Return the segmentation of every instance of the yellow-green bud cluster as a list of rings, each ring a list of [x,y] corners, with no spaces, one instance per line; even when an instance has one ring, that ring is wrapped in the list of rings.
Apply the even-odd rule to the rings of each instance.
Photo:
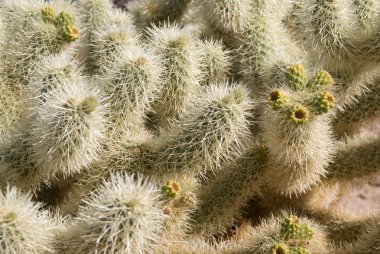
[[[54,24],[59,30],[60,31],[61,39],[65,42],[71,42],[75,41],[79,38],[80,34],[79,28],[75,26],[75,20],[74,16],[70,14],[63,11],[61,11],[57,16],[55,13],[54,9],[49,5],[48,5],[41,10],[42,17],[45,22]]]
[[[274,245],[271,250],[271,254],[289,254],[289,249],[287,245],[283,243],[279,243],[275,245]]]
[[[279,111],[288,115],[289,120],[296,124],[302,124],[308,122],[312,113],[315,115],[320,115],[327,112],[335,106],[335,99],[333,95],[330,91],[325,90],[334,83],[333,79],[329,73],[323,70],[318,73],[310,80],[308,80],[305,68],[298,63],[287,68],[286,75],[287,83],[286,85],[288,89],[278,89],[272,90],[267,98],[270,104],[274,110]]]
[[[310,252],[306,249],[302,247],[293,247],[295,248],[291,248],[289,254],[310,254]]]
[[[181,190],[179,183],[176,182],[171,180],[172,181],[168,181],[162,188],[162,192],[165,197],[170,199],[174,198],[178,196]]]
[[[303,65],[297,64],[294,65],[291,65],[288,69],[286,73],[286,77],[288,82],[288,85],[295,90],[300,90],[306,87],[307,77],[306,71]]]
[[[41,10],[41,13],[44,21],[50,23],[55,23],[56,18],[56,14],[52,6],[48,5]]]
[[[289,110],[289,117],[292,122],[296,124],[299,124],[304,123],[308,121],[310,116],[310,112],[307,108],[300,104],[298,104],[294,106]]]
[[[299,218],[297,216],[291,215],[289,217],[285,219],[281,226],[281,233],[285,238],[286,239],[292,239],[307,240],[311,239],[314,234],[313,230],[309,225],[301,223]]]
[[[311,88],[311,89],[315,89],[329,87],[333,85],[334,81],[332,77],[327,71],[323,70],[322,70],[313,77],[309,82],[307,86]]]
[[[323,91],[325,92],[320,92],[313,100],[312,105],[316,115],[319,115],[323,113],[327,113],[329,110],[335,106],[335,99],[332,93],[327,91]]]
[[[269,96],[268,99],[270,102],[273,108],[274,109],[276,110],[281,108],[287,103],[288,99],[287,95],[282,91],[277,89],[277,90],[272,91]]]

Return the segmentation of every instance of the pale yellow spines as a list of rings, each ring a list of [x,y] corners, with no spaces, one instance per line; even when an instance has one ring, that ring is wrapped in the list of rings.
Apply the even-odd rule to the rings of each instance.
[[[248,248],[250,252],[245,253],[254,253],[261,254],[272,253],[273,249],[280,247],[285,250],[289,250],[288,254],[296,253],[325,254],[330,253],[325,231],[319,224],[305,217],[298,216],[289,212],[283,211],[281,215],[264,220],[260,225],[254,228],[253,234],[251,237],[251,242]],[[289,218],[296,218],[297,220],[296,224],[300,226],[300,228],[305,227],[309,228],[309,230],[313,233],[305,238],[297,236],[290,238],[286,237],[283,230],[284,224]],[[306,252],[296,252],[298,251],[308,251]]]
[[[217,176],[201,189],[198,196],[199,200],[199,204],[192,217],[193,221],[191,229],[192,234],[208,235],[225,231],[229,225],[232,225],[247,200],[259,191],[262,184],[261,178],[267,158],[267,152],[264,146],[258,145],[248,149],[233,163],[222,170]]]
[[[231,59],[230,52],[224,49],[223,44],[219,41],[209,40],[204,41],[200,41],[199,45],[202,49],[201,55],[200,68],[201,73],[200,78],[200,84],[203,86],[208,86],[214,83],[221,82],[226,78],[229,73],[229,69],[231,65]]]
[[[7,186],[7,187],[4,191],[0,190],[0,252],[4,254],[25,253],[25,254],[50,253],[53,251],[54,225],[48,211],[42,211],[42,203],[33,203],[31,200],[31,194],[21,194],[16,188]]]
[[[247,137],[249,136],[249,127],[250,121],[248,117],[253,106],[251,99],[248,96],[248,91],[244,86],[225,83],[209,87],[204,94],[196,100],[194,104],[187,109],[180,121],[174,122],[169,130],[161,135],[157,147],[152,148],[152,154],[147,154],[152,160],[152,167],[150,174],[161,175],[187,175],[202,174],[208,171],[214,171],[220,169],[221,165],[231,161],[239,155]]]
[[[328,176],[331,180],[343,183],[351,183],[357,181],[362,181],[370,178],[373,176],[378,174],[380,169],[380,156],[378,152],[380,148],[380,139],[377,132],[363,131],[363,132],[340,143],[336,156],[335,156],[332,164],[327,168],[328,172]]]
[[[261,125],[263,129],[263,136],[269,151],[269,166],[266,172],[269,187],[278,192],[290,195],[306,192],[313,185],[320,181],[321,177],[326,175],[326,168],[331,161],[335,148],[335,142],[330,124],[330,115],[326,114],[334,107],[335,100],[333,94],[327,88],[332,85],[333,80],[327,72],[321,70],[308,81],[306,72],[303,66],[299,65],[293,65],[286,69],[286,77],[284,85],[271,91],[267,99],[267,107],[263,114],[261,121]]]
[[[154,108],[160,125],[167,125],[168,119],[177,119],[182,113],[183,108],[188,106],[197,95],[200,88],[199,81],[200,69],[199,71],[200,52],[192,35],[186,28],[181,28],[177,25],[169,25],[167,24],[161,27],[154,27],[148,30],[150,38],[150,45],[160,57],[163,69],[162,74],[162,79],[163,83],[161,93]]]
[[[137,27],[143,31],[147,28],[154,26],[159,26],[166,22],[179,22],[186,13],[190,5],[191,1],[189,0],[136,0],[129,3],[127,7],[129,12],[132,17],[134,23]]]

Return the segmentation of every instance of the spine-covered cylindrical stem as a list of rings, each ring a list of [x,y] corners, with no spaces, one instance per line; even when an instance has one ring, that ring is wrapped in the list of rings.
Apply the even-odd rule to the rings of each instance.
[[[161,25],[166,22],[172,23],[180,20],[186,12],[190,6],[191,0],[135,0],[128,4],[127,8],[133,19],[135,25],[142,30],[151,27],[155,25],[157,26]]]
[[[33,162],[37,168],[37,172],[30,172],[38,181],[48,181],[58,173],[67,176],[79,171],[84,168],[99,157],[99,153],[102,142],[105,124],[104,111],[104,107],[100,98],[96,93],[85,88],[83,84],[78,83],[76,84],[68,84],[62,89],[57,89],[46,98],[46,102],[35,107],[36,118],[32,125],[28,142],[32,147],[31,162]]]
[[[208,40],[206,41],[202,41],[199,43],[202,51],[201,54],[200,69],[201,73],[200,78],[200,84],[203,86],[207,86],[216,83],[224,81],[226,79],[229,72],[229,68],[231,64],[231,58],[228,51],[224,50],[222,43],[218,41]]]
[[[291,195],[305,192],[313,185],[319,181],[321,177],[327,173],[326,168],[332,159],[335,145],[330,126],[329,115],[324,114],[332,109],[334,106],[335,99],[331,92],[327,91],[333,82],[332,78],[327,72],[323,71],[319,72],[311,79],[307,82],[306,72],[302,65],[294,65],[289,67],[286,74],[288,85],[271,91],[268,97],[269,106],[266,109],[261,120],[263,131],[263,136],[269,151],[269,160],[266,172],[269,186],[277,192]]]
[[[77,217],[69,228],[58,235],[58,239],[56,251],[63,254],[68,253],[76,254],[89,253],[107,253],[111,254],[124,253],[134,253],[138,254],[149,253],[153,253],[162,233],[165,216],[162,210],[161,194],[159,189],[149,181],[139,176],[130,176],[118,173],[113,175],[107,180],[84,201],[86,205],[79,212]]]
[[[110,133],[123,132],[131,128],[131,126],[143,118],[150,108],[152,103],[158,96],[160,90],[161,80],[161,67],[159,64],[159,59],[150,51],[141,47],[135,46],[116,51],[114,61],[108,68],[104,70],[104,74],[101,78],[102,82],[101,88],[111,109],[109,113]]]
[[[231,165],[222,170],[217,176],[202,189],[198,195],[199,200],[199,204],[195,212],[192,216],[193,220],[191,232],[196,234],[209,235],[219,232],[223,232],[228,226],[232,225],[239,214],[240,209],[244,206],[245,202],[259,190],[261,185],[260,178],[265,165],[266,157],[266,151],[264,147],[258,146],[249,149],[244,153]]]
[[[130,17],[120,10],[116,9],[111,10],[107,11],[107,17],[99,27],[92,31],[89,41],[88,51],[88,69],[94,73],[103,75],[102,74],[106,71],[113,65],[120,52],[121,51],[137,44],[138,42],[138,36],[132,24]]]
[[[4,254],[13,254],[18,253],[23,254],[52,253],[54,233],[53,222],[49,215],[48,211],[42,211],[42,204],[31,202],[31,194],[21,194],[16,188],[8,186],[4,191],[0,191],[0,252]]]
[[[336,114],[334,123],[334,127],[337,133],[342,136],[346,134],[351,135],[358,133],[361,127],[374,123],[380,119],[380,79],[375,79],[374,81],[366,85],[367,90],[359,95],[355,96],[353,102],[340,111]]]
[[[180,115],[183,108],[189,104],[194,97],[200,87],[198,80],[199,76],[199,51],[196,47],[196,43],[193,39],[191,34],[185,29],[180,28],[176,26],[171,26],[167,25],[161,28],[155,27],[149,31],[151,39],[151,45],[160,56],[162,60],[161,64],[163,68],[162,77],[163,80],[162,95],[158,98],[155,110],[161,123],[164,123],[169,118],[176,118]]]
[[[250,122],[248,117],[252,107],[252,103],[248,96],[246,88],[240,85],[234,86],[222,85],[220,86],[212,86],[208,90],[194,105],[187,110],[188,114],[183,117],[181,121],[171,127],[166,134],[161,135],[161,144],[152,155],[153,174],[162,175],[181,175],[185,174],[192,175],[206,172],[208,170],[216,170],[224,163],[232,160],[240,153],[244,143],[249,134],[249,126]]]
[[[380,145],[380,138],[378,137],[378,133],[364,132],[365,133],[350,138],[340,146],[334,159],[332,164],[327,169],[329,173],[328,177],[332,180],[341,182],[342,183],[368,179],[374,175],[378,174],[380,170],[380,157],[379,153]]]
[[[57,8],[53,5],[45,5],[37,4],[29,9],[29,13],[33,13],[33,15],[27,13],[25,17],[14,17],[7,22],[18,22],[13,19],[19,18],[23,20],[20,25],[16,30],[12,32],[12,36],[8,38],[8,44],[5,58],[8,65],[13,67],[9,70],[11,77],[21,81],[27,82],[27,75],[33,72],[41,59],[45,56],[58,53],[69,47],[69,45],[80,37],[80,31],[76,24],[75,16],[70,12],[68,12],[64,9],[59,12]]]
[[[200,10],[207,22],[219,30],[234,33],[242,31],[249,21],[252,14],[252,1],[248,0],[196,0],[195,3]]]

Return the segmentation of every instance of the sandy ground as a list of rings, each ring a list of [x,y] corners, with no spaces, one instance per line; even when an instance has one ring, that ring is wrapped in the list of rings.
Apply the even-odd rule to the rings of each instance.
[[[380,212],[380,177],[373,183],[368,185],[361,188],[353,188],[352,191],[346,193],[339,205],[342,209],[349,211],[351,214],[360,215],[364,215],[370,213],[376,212]]]

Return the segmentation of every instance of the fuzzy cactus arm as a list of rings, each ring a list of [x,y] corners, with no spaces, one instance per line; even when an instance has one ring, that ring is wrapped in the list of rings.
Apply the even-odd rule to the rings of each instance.
[[[28,142],[32,147],[31,161],[36,165],[37,172],[32,172],[38,180],[47,182],[52,178],[58,174],[68,176],[80,171],[84,168],[88,167],[91,162],[98,159],[104,133],[105,122],[104,111],[104,107],[101,100],[96,92],[88,89],[82,84],[76,84],[74,85],[68,84],[61,90],[55,90],[42,105],[38,105],[34,109],[37,114],[35,119],[29,132]]]
[[[92,35],[88,47],[88,56],[89,54],[88,63],[88,67],[93,73],[101,75],[110,68],[120,53],[118,52],[138,44],[139,36],[136,31],[129,16],[119,9],[112,9],[107,11],[107,18],[105,18],[101,26],[92,32]]]
[[[38,253],[45,254],[53,252],[54,225],[48,211],[41,211],[42,204],[38,203],[33,203],[31,200],[31,194],[22,194],[14,187],[7,186],[7,188],[0,192],[0,252],[6,254],[20,253],[21,254],[36,254]]]
[[[259,146],[249,149],[231,165],[222,170],[213,180],[201,189],[198,196],[199,200],[199,204],[192,217],[194,221],[191,228],[191,234],[208,235],[213,233],[222,232],[229,226],[233,224],[234,220],[242,207],[248,199],[258,192],[262,183],[260,177],[264,169],[266,157],[266,151],[264,147]]]
[[[143,30],[152,26],[158,26],[163,23],[168,22],[172,23],[180,20],[187,11],[192,0],[136,0],[131,2],[127,4],[128,11],[131,15],[133,19],[134,24],[139,28]]]
[[[123,132],[131,128],[134,122],[139,122],[151,108],[151,103],[158,97],[161,85],[161,68],[159,58],[154,55],[152,51],[140,46],[136,46],[118,50],[113,63],[108,68],[104,70],[104,75],[100,78],[102,82],[101,86],[108,103],[112,110],[109,114],[110,127],[109,129],[110,133]]]
[[[243,29],[249,21],[249,18],[252,13],[252,5],[251,1],[247,0],[196,0],[195,5],[201,10],[202,14],[209,24],[222,31],[231,32],[233,33],[242,31]]]
[[[35,5],[29,7],[24,16],[10,18],[7,23],[12,22],[17,23],[17,18],[21,19],[19,26],[14,28],[15,30],[9,32],[13,35],[7,39],[7,47],[5,53],[5,62],[10,66],[14,66],[9,71],[9,77],[19,81],[27,82],[28,74],[33,72],[41,59],[45,56],[56,54],[70,47],[71,44],[79,38],[80,32],[75,19],[75,15],[69,7],[62,2],[59,2],[55,5],[43,4],[37,1]],[[50,10],[50,20],[45,17],[47,14],[46,9]]]
[[[200,65],[200,73],[201,71],[200,80],[200,84],[203,86],[208,86],[211,84],[220,82],[224,81],[227,77],[229,72],[229,68],[231,65],[231,58],[230,56],[231,52],[225,50],[221,42],[212,40],[207,40],[199,42],[200,46],[202,49]]]
[[[201,99],[194,104],[187,112],[178,124],[173,126],[168,132],[160,137],[161,141],[161,145],[151,154],[151,158],[153,167],[148,174],[165,175],[188,175],[201,174],[207,171],[219,169],[222,164],[233,160],[239,155],[244,146],[243,145],[246,139],[249,135],[249,127],[250,121],[248,115],[253,106],[248,94],[247,90],[243,85],[230,86],[226,84],[219,86],[211,86]]]
[[[57,239],[56,249],[57,253],[71,253],[75,254],[86,253],[100,253],[121,254],[134,253],[138,254],[147,253],[152,253],[160,239],[163,228],[165,216],[162,211],[162,204],[160,191],[153,183],[145,179],[140,176],[136,177],[118,173],[112,175],[109,180],[104,181],[102,185],[86,199],[84,207],[79,212],[78,216],[66,232],[62,232]]]
[[[65,51],[58,54],[45,57],[41,60],[35,70],[28,77],[29,83],[26,89],[28,98],[30,103],[29,107],[43,104],[47,99],[50,93],[54,93],[55,89],[60,90],[68,83],[73,82],[83,82],[84,78],[81,73],[81,68],[78,60],[76,60],[70,51]]]
[[[289,195],[303,193],[310,189],[312,185],[316,184],[327,173],[326,168],[331,161],[335,150],[335,142],[330,124],[330,116],[326,113],[334,107],[335,98],[328,90],[333,83],[331,76],[327,73],[323,71],[316,74],[308,81],[303,65],[291,65],[287,71],[287,86],[277,89],[271,91],[268,97],[269,103],[260,122],[263,129],[263,136],[269,151],[268,160],[268,167],[265,173],[268,180],[268,184],[277,192]]]
[[[183,108],[191,103],[191,99],[195,97],[200,87],[199,82],[199,62],[200,60],[199,51],[196,47],[196,42],[192,37],[191,33],[184,28],[174,25],[166,25],[162,27],[155,27],[149,30],[150,38],[150,45],[155,49],[155,53],[159,55],[162,60],[163,71],[162,72],[162,92],[154,108],[158,118],[159,124],[166,125],[168,118],[178,118]]]
[[[329,0],[314,0],[312,1],[302,2],[297,14],[296,15],[300,22],[301,27],[300,31],[305,39],[304,44],[307,49],[318,61],[321,66],[330,70],[341,70],[349,67],[349,65],[353,60],[355,47],[353,47],[349,31],[350,31],[349,23],[346,19],[352,17],[350,14],[351,10],[347,6],[349,1]]]
[[[379,153],[380,145],[380,139],[377,133],[365,132],[361,134],[348,139],[345,143],[341,144],[339,148],[332,164],[327,169],[329,173],[328,178],[333,181],[338,181],[342,183],[349,183],[356,180],[367,179],[372,176],[378,174],[380,169],[380,157]]]
[[[349,135],[353,135],[359,132],[361,128],[373,122],[376,126],[376,122],[380,115],[380,84],[379,86],[380,79],[376,79],[368,84],[367,84],[364,92],[354,97],[354,101],[350,104],[346,106],[338,112],[333,123],[336,131],[341,137],[345,134]]]

